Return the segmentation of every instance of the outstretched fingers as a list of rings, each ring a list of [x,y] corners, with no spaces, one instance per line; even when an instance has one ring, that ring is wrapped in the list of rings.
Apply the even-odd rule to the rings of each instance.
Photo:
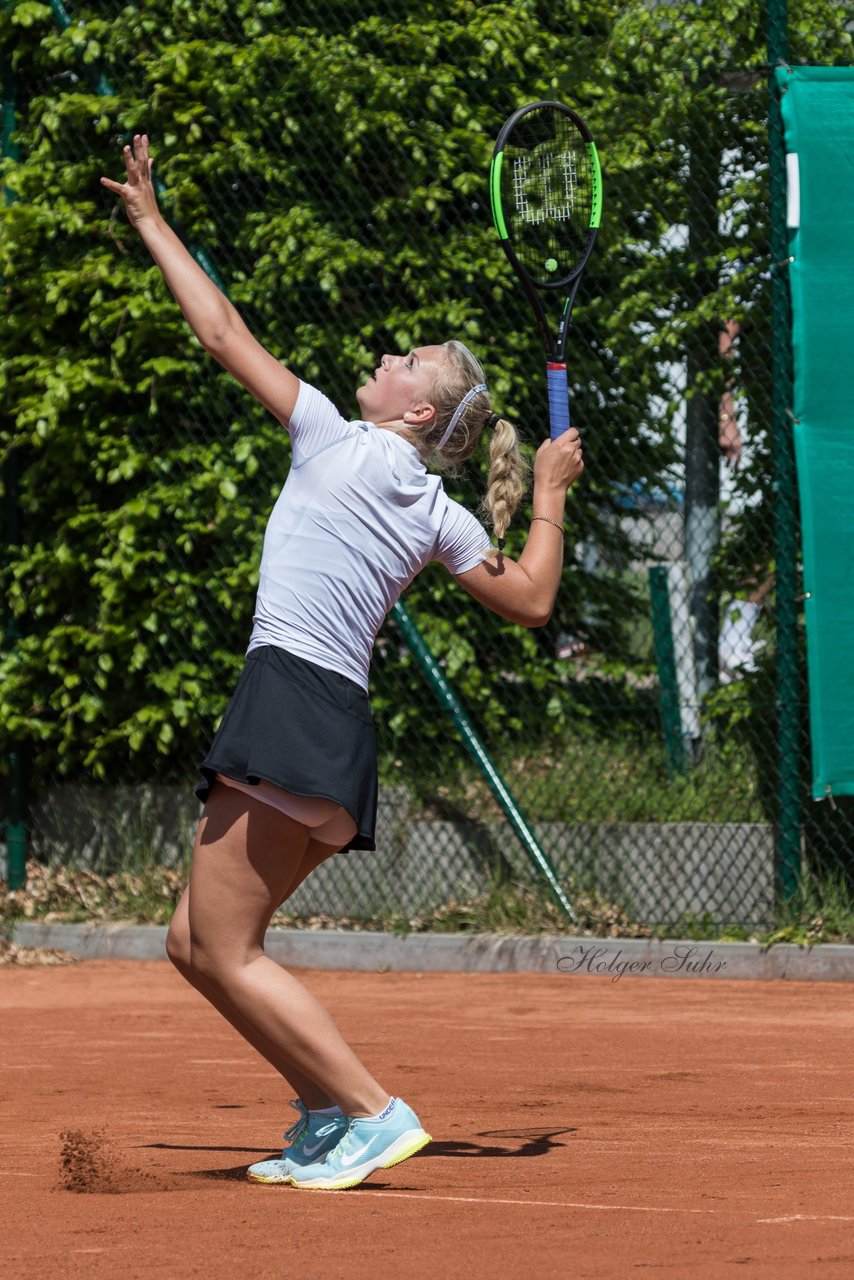
[[[133,145],[127,144],[123,147],[122,154],[126,172],[126,182],[122,183],[103,176],[99,179],[102,185],[122,197],[127,197],[131,189],[139,186],[140,182],[147,178],[150,180],[154,163],[150,156],[148,134],[133,136]]]

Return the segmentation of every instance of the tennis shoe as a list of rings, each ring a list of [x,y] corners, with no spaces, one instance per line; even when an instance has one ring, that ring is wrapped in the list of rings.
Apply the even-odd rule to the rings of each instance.
[[[247,1171],[248,1180],[264,1183],[287,1183],[293,1170],[320,1160],[337,1145],[348,1127],[348,1118],[342,1115],[331,1117],[309,1112],[301,1101],[295,1100],[290,1103],[300,1114],[298,1119],[284,1135],[285,1141],[289,1143],[283,1150],[281,1158],[254,1163]]]
[[[289,1179],[292,1185],[304,1189],[319,1189],[338,1190],[356,1186],[376,1170],[393,1166],[413,1155],[431,1141],[412,1109],[399,1098],[393,1098],[386,1109],[376,1118],[349,1117],[347,1129],[338,1143],[323,1159],[311,1164],[293,1168]]]

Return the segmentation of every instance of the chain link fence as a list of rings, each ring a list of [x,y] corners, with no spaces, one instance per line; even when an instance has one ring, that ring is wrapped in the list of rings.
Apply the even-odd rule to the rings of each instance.
[[[0,717],[9,852],[25,828],[33,857],[108,869],[150,858],[173,866],[185,857],[197,809],[191,793],[197,765],[237,677],[248,636],[264,523],[289,466],[286,434],[197,347],[149,259],[97,178],[120,173],[120,146],[133,131],[150,133],[164,212],[273,354],[355,414],[354,388],[382,353],[459,336],[483,359],[497,408],[520,424],[532,454],[547,425],[542,349],[490,225],[486,184],[493,139],[510,110],[542,96],[565,100],[588,120],[603,156],[603,227],[574,312],[569,359],[574,418],[583,427],[587,473],[569,500],[566,572],[552,622],[531,633],[480,610],[436,565],[421,575],[379,636],[371,679],[381,758],[379,851],[332,859],[297,892],[294,913],[360,919],[414,917],[486,895],[501,883],[544,884],[538,850],[584,926],[771,929],[795,915],[851,906],[854,809],[810,802],[795,502],[784,414],[789,385],[770,216],[775,134],[769,151],[769,59],[851,61],[851,31],[835,6],[809,2],[760,26],[755,5],[674,3],[616,5],[427,3],[413,17],[342,0],[47,5],[26,0],[2,7],[5,214],[2,349],[5,644]],[[445,487],[470,508],[482,497],[485,467],[478,461]],[[437,670],[428,680],[406,619],[424,638]],[[507,552],[523,548],[530,506],[516,517]],[[441,680],[454,688],[465,720],[449,715]]]

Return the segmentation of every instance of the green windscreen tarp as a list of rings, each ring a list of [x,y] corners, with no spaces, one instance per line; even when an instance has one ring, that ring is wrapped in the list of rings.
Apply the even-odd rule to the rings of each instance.
[[[775,72],[784,123],[787,157],[794,376],[794,439],[801,510],[813,797],[854,794],[854,67],[779,67]]]

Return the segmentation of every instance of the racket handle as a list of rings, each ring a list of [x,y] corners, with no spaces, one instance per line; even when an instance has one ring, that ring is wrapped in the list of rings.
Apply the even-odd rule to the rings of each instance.
[[[566,364],[550,362],[547,365],[547,382],[551,438],[556,439],[570,428],[570,418]]]

